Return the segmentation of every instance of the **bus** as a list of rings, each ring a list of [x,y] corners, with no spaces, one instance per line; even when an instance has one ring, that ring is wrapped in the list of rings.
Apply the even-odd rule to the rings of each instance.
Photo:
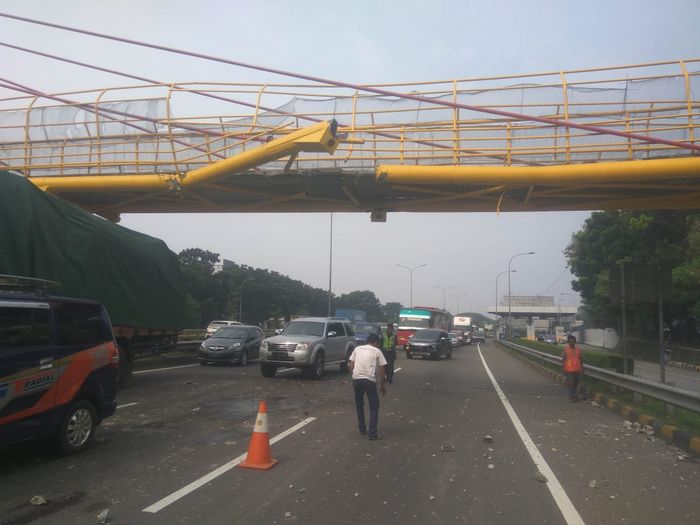
[[[449,331],[451,327],[452,317],[450,313],[445,310],[429,307],[418,306],[408,309],[400,309],[397,334],[397,345],[405,346],[409,337],[416,333],[416,329],[427,328],[434,328]]]

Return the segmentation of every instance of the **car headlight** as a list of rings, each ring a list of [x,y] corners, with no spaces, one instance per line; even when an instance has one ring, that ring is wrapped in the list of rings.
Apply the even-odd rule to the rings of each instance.
[[[300,343],[299,345],[298,343],[295,350],[301,352],[306,351],[310,348],[310,344],[308,343]]]
[[[261,344],[261,350],[263,350],[267,351],[268,349],[268,343],[267,341],[263,341]]]
[[[205,342],[202,342],[200,345],[200,350],[205,350],[206,348]]]

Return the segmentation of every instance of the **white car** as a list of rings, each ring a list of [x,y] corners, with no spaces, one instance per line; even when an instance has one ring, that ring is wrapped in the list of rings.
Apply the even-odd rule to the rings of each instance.
[[[241,322],[228,320],[215,320],[210,322],[206,329],[205,339],[210,337],[220,328],[226,326],[239,325],[243,324]]]

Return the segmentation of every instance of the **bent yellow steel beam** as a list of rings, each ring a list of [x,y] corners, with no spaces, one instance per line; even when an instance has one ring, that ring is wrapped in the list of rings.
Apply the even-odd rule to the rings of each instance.
[[[643,180],[661,180],[700,177],[700,156],[680,158],[556,165],[552,166],[433,166],[379,165],[376,169],[376,178],[392,183],[413,184],[486,184],[513,185],[552,184],[558,185],[609,182],[631,182]]]
[[[175,189],[181,186],[193,186],[212,181],[224,176],[244,171],[281,158],[301,152],[326,152],[333,155],[338,145],[337,132],[337,122],[332,120],[304,128],[250,150],[188,172],[181,176],[174,174],[152,175],[116,175],[29,177],[34,184],[44,190],[52,193],[102,191],[159,191],[170,188]]]

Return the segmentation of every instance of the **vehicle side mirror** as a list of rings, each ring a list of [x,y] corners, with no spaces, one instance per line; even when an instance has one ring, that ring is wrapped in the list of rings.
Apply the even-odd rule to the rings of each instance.
[[[274,333],[277,335],[278,335],[282,333],[283,329],[275,329]]]

